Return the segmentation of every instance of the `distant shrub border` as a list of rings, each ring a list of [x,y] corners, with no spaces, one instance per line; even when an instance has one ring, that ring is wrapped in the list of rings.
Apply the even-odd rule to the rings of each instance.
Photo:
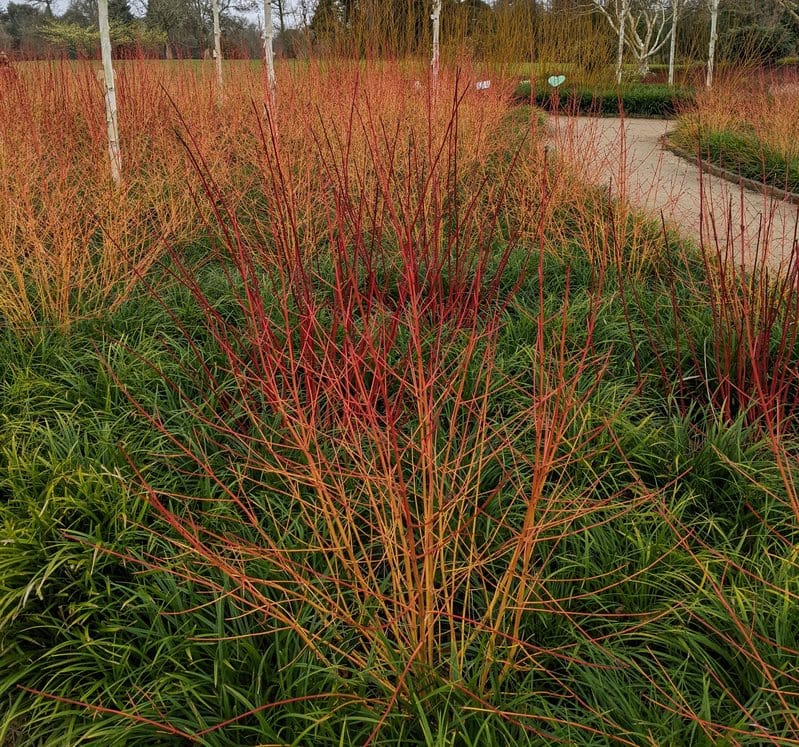
[[[633,84],[620,89],[614,88],[596,89],[561,87],[555,91],[548,86],[540,85],[536,86],[535,99],[536,105],[551,111],[556,105],[561,111],[614,116],[623,112],[625,116],[636,117],[663,118],[675,116],[681,109],[693,103],[694,94],[691,89],[658,84]],[[518,100],[530,101],[531,83],[525,82],[516,87],[515,96]]]
[[[700,153],[703,167],[715,174],[759,192],[766,186],[776,197],[799,203],[799,158],[791,158],[762,142],[753,134],[725,130],[705,132],[699,137],[689,137],[679,129],[664,139],[664,144],[678,155],[695,161]]]

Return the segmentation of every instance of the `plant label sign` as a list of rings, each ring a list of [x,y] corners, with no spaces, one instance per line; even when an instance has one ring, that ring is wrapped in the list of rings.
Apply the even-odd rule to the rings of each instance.
[[[475,84],[476,90],[488,90],[491,86],[491,80],[484,80],[483,81],[479,81]]]
[[[566,77],[563,75],[559,75],[555,76],[550,76],[548,79],[548,83],[551,87],[556,88],[563,84],[566,80]]]

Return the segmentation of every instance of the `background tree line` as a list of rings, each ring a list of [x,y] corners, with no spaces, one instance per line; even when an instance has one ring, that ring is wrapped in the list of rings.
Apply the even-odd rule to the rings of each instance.
[[[627,33],[645,34],[647,19],[658,16],[668,36],[671,15],[677,14],[680,22],[672,27],[677,62],[703,61],[708,42],[709,0],[443,0],[441,19],[443,54],[504,62],[540,61],[573,64],[589,73],[614,65],[619,32],[607,20],[626,3],[629,14]],[[402,56],[426,53],[430,46],[430,14],[433,0],[272,0],[277,55],[300,56],[312,53],[352,56]],[[213,46],[211,0],[108,0],[112,39],[117,56],[204,57]],[[41,57],[53,55],[94,56],[99,46],[96,0],[72,0],[62,13],[57,13],[51,0],[11,1],[0,13],[0,47],[21,57]],[[719,0],[717,57],[720,61],[772,63],[799,53],[799,3],[794,0]],[[219,0],[224,57],[259,57],[262,53],[258,0]],[[649,64],[667,63],[670,45],[665,43],[646,59]],[[624,51],[625,64],[636,63],[635,45],[629,42]]]

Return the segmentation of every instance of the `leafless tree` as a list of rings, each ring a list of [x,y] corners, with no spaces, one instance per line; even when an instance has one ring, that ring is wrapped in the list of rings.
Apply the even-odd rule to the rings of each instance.
[[[592,0],[593,6],[597,8],[606,19],[618,38],[618,50],[616,76],[619,83],[621,80],[623,50],[625,46],[630,50],[637,64],[639,75],[647,75],[651,58],[670,40],[673,26],[669,23],[673,16],[672,0]]]
[[[272,3],[278,15],[278,23],[281,34],[285,32],[286,28],[285,23],[285,17],[286,5],[285,0],[272,0]]]
[[[214,53],[216,72],[218,91],[218,95],[221,103],[223,84],[222,55],[219,0],[212,0],[213,33],[214,39]]]
[[[708,0],[708,5],[710,12],[710,31],[708,53],[706,79],[706,87],[711,88],[713,84],[716,45],[718,40],[718,20],[720,0]]]
[[[98,0],[98,23],[100,36],[105,96],[109,154],[112,179],[118,185],[121,180],[121,151],[119,141],[117,119],[117,108],[111,44],[107,0]]]
[[[672,0],[671,5],[671,23],[670,40],[669,61],[668,82],[669,86],[674,84],[674,78],[676,51],[677,26],[679,18],[684,6],[684,0]]]
[[[264,55],[267,77],[267,98],[268,106],[273,112],[276,105],[276,79],[274,65],[274,46],[273,42],[274,32],[271,0],[263,0],[264,20],[263,39],[264,51]]]
[[[43,10],[46,15],[51,18],[54,16],[52,8],[53,0],[27,0],[28,4]]]
[[[440,62],[440,45],[439,41],[440,33],[440,21],[442,5],[442,0],[434,0],[431,17],[432,23],[432,52],[431,69],[433,85],[437,86]]]

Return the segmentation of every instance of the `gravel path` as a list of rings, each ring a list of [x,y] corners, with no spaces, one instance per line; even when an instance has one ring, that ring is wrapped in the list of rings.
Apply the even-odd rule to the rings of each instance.
[[[756,192],[745,189],[730,181],[704,173],[693,163],[677,156],[661,147],[659,140],[675,123],[661,120],[550,116],[551,144],[566,158],[574,159],[590,182],[610,187],[613,194],[626,197],[631,204],[665,218],[685,235],[711,248],[728,246],[748,264],[758,246],[768,247],[768,263],[775,268],[788,256],[795,242],[799,206]]]

